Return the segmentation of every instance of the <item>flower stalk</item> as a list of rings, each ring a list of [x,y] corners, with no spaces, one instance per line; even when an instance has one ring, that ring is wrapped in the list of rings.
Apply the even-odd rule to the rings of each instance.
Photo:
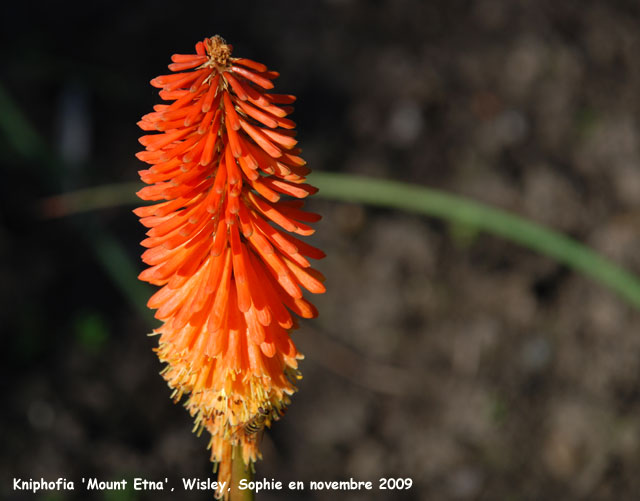
[[[245,464],[242,458],[242,451],[240,447],[235,448],[232,463],[231,480],[229,500],[232,501],[253,501],[254,497],[253,489],[240,489],[240,484],[243,479],[247,485],[252,481],[254,476],[252,467]]]

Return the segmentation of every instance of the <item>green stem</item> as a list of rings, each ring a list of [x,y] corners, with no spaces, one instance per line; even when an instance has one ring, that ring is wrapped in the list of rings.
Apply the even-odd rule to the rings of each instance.
[[[316,172],[309,176],[309,182],[320,189],[319,197],[354,203],[360,203],[389,208],[393,208],[436,217],[462,224],[499,236],[548,256],[610,288],[635,307],[640,308],[640,280],[634,275],[582,244],[558,232],[514,214],[438,190],[393,181],[346,174]],[[52,216],[73,214],[99,208],[127,203],[140,204],[134,193],[142,185],[135,183],[118,184],[85,189],[60,195],[48,200],[46,206],[53,205],[58,209]]]
[[[562,234],[519,216],[454,195],[431,189],[387,180],[332,173],[315,173],[309,177],[310,182],[319,188],[323,197],[338,200],[362,203],[384,207],[393,208],[439,217],[450,221],[464,224],[500,236],[551,257],[612,289],[634,306],[640,309],[640,281],[633,275],[582,244]]]
[[[253,480],[253,474],[252,467],[245,465],[242,456],[242,450],[240,446],[235,446],[233,455],[230,492],[229,501],[254,501],[254,495],[253,490],[249,489],[242,490],[238,488],[241,480],[246,480],[247,483]]]

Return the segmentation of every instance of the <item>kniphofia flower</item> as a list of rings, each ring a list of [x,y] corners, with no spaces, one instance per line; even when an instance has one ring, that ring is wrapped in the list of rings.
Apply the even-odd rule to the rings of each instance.
[[[307,319],[317,315],[316,309],[303,295],[302,288],[314,293],[324,293],[323,276],[311,267],[309,259],[323,258],[323,252],[296,237],[311,235],[314,230],[308,225],[321,217],[303,210],[301,200],[317,190],[304,181],[309,171],[296,146],[295,125],[288,117],[296,97],[269,92],[278,73],[253,60],[232,57],[232,47],[217,35],[197,43],[195,54],[173,54],[170,74],[150,80],[167,104],[159,104],[138,123],[143,130],[155,132],[139,139],[146,149],[136,156],[151,166],[139,174],[148,185],[137,193],[144,200],[158,202],[134,211],[148,229],[142,260],[150,266],[139,277],[161,288],[148,301],[163,325],[153,332],[159,335],[158,356],[166,365],[162,373],[177,401],[186,396],[186,407],[195,420],[195,429],[210,432],[211,460],[219,465],[219,480],[229,482],[232,450],[239,445],[246,465],[259,458],[258,431],[283,415],[299,377],[297,360],[302,358],[288,334],[298,326],[294,314]]]

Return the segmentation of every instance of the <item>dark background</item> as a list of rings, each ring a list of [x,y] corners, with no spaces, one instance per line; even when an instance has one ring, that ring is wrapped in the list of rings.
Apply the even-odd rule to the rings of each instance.
[[[154,353],[148,320],[127,296],[135,293],[125,282],[142,269],[139,244],[144,232],[127,205],[60,218],[46,198],[71,189],[137,180],[137,120],[160,100],[148,80],[165,72],[171,54],[191,52],[196,41],[218,33],[235,46],[234,54],[262,61],[281,73],[276,89],[299,96],[295,114],[305,158],[315,170],[350,172],[440,188],[513,211],[571,235],[640,274],[640,99],[640,4],[635,1],[442,0],[221,2],[155,2],[10,2],[0,17],[0,78],[4,129],[0,132],[0,326],[1,332],[0,495],[1,499],[207,500],[211,493],[182,493],[179,478],[210,474],[206,438],[191,435],[191,420],[180,405],[172,405]],[[256,476],[282,480],[377,480],[382,477],[412,477],[415,486],[407,492],[266,493],[257,499],[420,499],[445,500],[636,499],[640,491],[640,314],[611,292],[544,257],[494,237],[432,219],[323,200],[319,195],[309,206],[325,215],[312,241],[329,254],[318,266],[327,276],[328,293],[314,300],[322,314],[293,335],[306,357],[300,389],[287,415],[264,439]],[[169,479],[180,494],[102,493],[87,497],[78,480],[87,477]],[[18,494],[11,491],[12,477],[55,480],[59,476],[76,481],[76,493]],[[17,107],[38,134],[31,136],[13,109]]]

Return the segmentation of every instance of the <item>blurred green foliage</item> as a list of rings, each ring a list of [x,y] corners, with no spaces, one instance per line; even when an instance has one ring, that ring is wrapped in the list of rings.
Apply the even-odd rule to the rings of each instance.
[[[108,327],[104,319],[100,313],[96,311],[81,311],[76,315],[74,323],[74,332],[76,341],[88,351],[92,353],[97,353],[103,349],[110,336]]]

